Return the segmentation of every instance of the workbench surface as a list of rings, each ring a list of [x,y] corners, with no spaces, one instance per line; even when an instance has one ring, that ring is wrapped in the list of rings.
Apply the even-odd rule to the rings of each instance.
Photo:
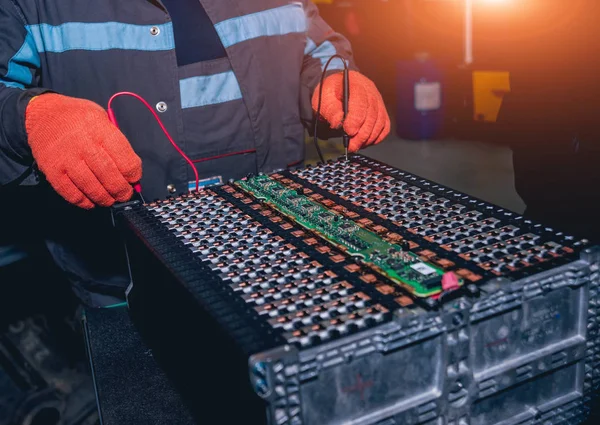
[[[115,308],[87,310],[84,319],[84,324],[86,331],[86,339],[93,372],[102,425],[163,425],[167,424],[188,425],[195,424],[179,396],[153,358],[151,350],[147,348],[130,320],[126,306]]]

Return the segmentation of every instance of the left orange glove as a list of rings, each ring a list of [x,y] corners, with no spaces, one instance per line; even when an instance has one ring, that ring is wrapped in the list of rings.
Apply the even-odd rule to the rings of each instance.
[[[29,146],[40,170],[57,193],[70,203],[85,209],[90,209],[97,205],[105,207],[111,206],[116,202],[124,202],[130,199],[133,193],[132,184],[138,182],[142,175],[142,163],[124,135],[110,122],[106,112],[102,107],[90,101],[52,93],[48,93],[32,99],[27,106],[25,120]]]
[[[355,71],[349,71],[349,97],[348,114],[344,122],[343,117],[343,73],[336,73],[326,78],[323,85],[320,115],[335,129],[343,128],[350,137],[349,151],[354,152],[371,145],[381,142],[390,133],[390,119],[381,95],[375,85],[370,79]],[[313,110],[317,110],[318,106],[320,86],[318,86],[313,95],[312,100]]]

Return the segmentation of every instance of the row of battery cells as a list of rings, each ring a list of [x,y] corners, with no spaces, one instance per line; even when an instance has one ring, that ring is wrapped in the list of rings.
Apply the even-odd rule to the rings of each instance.
[[[357,163],[335,163],[322,165],[318,167],[297,172],[298,176],[312,182],[320,181],[320,186],[359,205],[363,208],[376,213],[407,227],[409,231],[460,255],[465,259],[476,263],[484,269],[500,274],[516,270],[543,262],[568,252],[567,248],[553,242],[541,242],[539,236],[530,233],[524,234],[519,227],[504,224],[499,219],[484,216],[480,211],[466,209],[466,207],[412,186],[405,182],[383,174]]]
[[[465,206],[454,202],[362,165],[350,162],[325,163],[313,168],[296,171],[298,176],[371,212],[375,213],[408,229],[413,233],[424,237],[458,228],[463,228],[465,237],[490,230],[498,226],[498,221],[490,218],[486,219],[481,212],[469,209]]]
[[[203,193],[197,196],[189,195],[181,198],[175,203],[162,202],[148,207],[158,218],[165,225],[243,299],[276,328],[281,328],[289,342],[297,342],[307,345],[317,336],[322,340],[329,338],[335,334],[349,331],[355,322],[366,323],[363,318],[355,319],[352,314],[359,314],[371,305],[371,300],[359,297],[351,284],[340,281],[337,275],[310,258],[306,253],[300,251],[220,197],[210,193]],[[301,327],[294,321],[294,329],[288,329],[289,325],[283,326],[290,314],[302,316]],[[323,333],[322,321],[338,319],[337,327],[332,324]]]
[[[157,210],[160,220],[195,253],[222,279],[241,295],[251,295],[246,301],[259,305],[267,301],[269,297],[280,298],[276,290],[260,294],[260,290],[267,290],[319,276],[323,270],[320,264],[311,262],[307,255],[298,251],[295,247],[286,244],[284,240],[223,199],[216,196],[206,195],[202,197],[188,199],[175,207],[163,205],[163,212]],[[262,296],[251,296],[258,293]]]

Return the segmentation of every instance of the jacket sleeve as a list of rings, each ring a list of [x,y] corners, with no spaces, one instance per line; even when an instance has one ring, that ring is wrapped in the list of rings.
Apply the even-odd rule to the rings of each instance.
[[[336,54],[346,59],[350,69],[357,70],[349,41],[342,35],[334,31],[320,16],[316,5],[310,0],[302,0],[307,18],[307,36],[304,60],[301,75],[301,120],[306,123],[313,122],[313,112],[311,104],[312,95],[319,83],[325,67],[330,58]],[[335,58],[329,64],[326,75],[343,70],[344,64],[339,58]]]
[[[28,146],[24,120],[26,106],[31,98],[47,91],[38,87],[38,72],[40,64],[40,59],[34,39],[20,10],[13,0],[0,0],[0,67],[0,187],[10,183],[31,181],[33,160]]]

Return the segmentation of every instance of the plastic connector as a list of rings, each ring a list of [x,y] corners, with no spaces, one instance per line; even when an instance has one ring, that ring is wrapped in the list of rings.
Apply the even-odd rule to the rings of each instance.
[[[452,291],[460,288],[460,284],[457,275],[452,272],[446,272],[442,277],[442,287],[443,291]]]

